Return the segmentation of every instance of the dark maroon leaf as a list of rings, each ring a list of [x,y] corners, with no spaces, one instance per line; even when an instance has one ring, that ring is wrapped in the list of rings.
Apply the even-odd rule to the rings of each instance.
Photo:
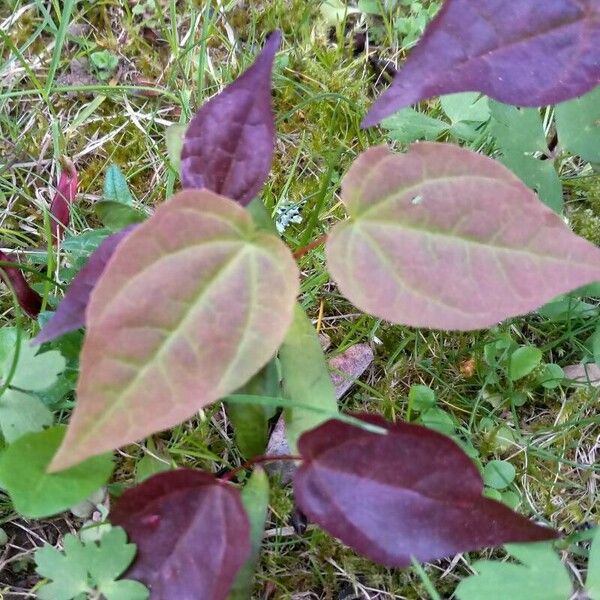
[[[150,588],[152,600],[221,600],[226,598],[235,576],[250,554],[250,532],[248,518],[242,504],[238,490],[230,484],[219,480],[207,473],[189,469],[180,469],[155,475],[139,485],[125,492],[111,512],[111,522],[125,528],[131,541],[137,544],[137,557],[125,577],[139,580]]]
[[[38,293],[31,288],[25,279],[20,268],[16,267],[0,266],[0,271],[5,272],[13,288],[20,306],[24,312],[32,318],[36,320],[41,308],[42,300]],[[11,262],[15,262],[13,258],[0,251],[0,261]]]
[[[184,188],[206,188],[247,205],[259,191],[267,177],[271,166],[274,145],[275,131],[271,97],[271,76],[273,60],[281,39],[281,32],[275,31],[270,36],[255,63],[231,84],[202,107],[187,127],[181,157],[181,175]]]
[[[55,195],[50,207],[51,223],[51,229],[54,243],[58,243],[61,238],[65,228],[69,225],[70,219],[70,206],[76,197],[78,185],[78,177],[77,172],[71,160],[64,158],[61,161],[62,169]]]
[[[424,427],[402,423],[391,424],[376,415],[360,415],[363,420],[388,429],[387,435],[369,432],[337,420],[331,420],[301,436],[298,446],[304,461],[294,477],[294,491],[298,506],[309,518],[351,547],[372,560],[387,566],[405,567],[411,563],[411,556],[420,561],[434,560],[462,552],[512,542],[528,542],[557,538],[556,532],[533,523],[512,511],[503,504],[482,496],[483,484],[479,472],[464,452],[449,438]]]
[[[363,121],[363,127],[372,126],[399,109],[434,96],[464,91],[479,91],[505,103],[523,106],[538,106],[557,103],[584,94],[600,82],[600,2],[596,0],[486,0],[446,0],[439,14],[432,22],[389,88],[375,103]]]
[[[121,241],[133,230],[135,226],[129,226],[105,239],[100,245],[90,256],[86,264],[73,279],[64,297],[58,306],[56,311],[37,336],[32,340],[32,344],[40,344],[54,339],[64,334],[85,326],[85,314],[90,295],[113,253]]]

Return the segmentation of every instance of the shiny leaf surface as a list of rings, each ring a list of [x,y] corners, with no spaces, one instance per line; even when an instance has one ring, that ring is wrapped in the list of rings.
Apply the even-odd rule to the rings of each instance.
[[[218,480],[208,473],[187,469],[181,469],[156,475],[124,493],[111,512],[111,521],[125,529],[129,538],[138,548],[136,560],[125,576],[140,581],[150,588],[152,600],[222,600],[227,597],[235,576],[250,554],[250,527],[238,490],[231,485]]]
[[[272,33],[266,42],[263,50],[253,65],[220,93],[205,104],[191,121],[186,132],[181,153],[181,175],[184,188],[206,188],[247,205],[260,190],[269,173],[274,148],[275,132],[271,95],[271,74],[274,57],[281,40],[281,33],[277,31]]]
[[[508,3],[503,0],[446,0],[437,16],[427,28],[423,37],[396,76],[391,86],[376,102],[363,122],[363,126],[371,126],[399,109],[434,96],[465,91],[477,91],[503,102],[520,106],[538,106],[562,102],[591,90],[600,80],[600,3],[596,0],[545,0],[541,11],[539,0],[523,0]]]
[[[351,219],[334,226],[327,243],[328,269],[344,295],[362,310],[390,321],[407,325],[452,330],[471,330],[489,326],[509,317],[520,315],[537,308],[559,294],[600,279],[600,249],[578,237],[517,178],[498,162],[464,149],[446,144],[421,143],[411,146],[407,154],[395,156],[384,147],[370,148],[358,158],[343,180],[341,194]]]
[[[87,332],[82,351],[76,406],[65,441],[51,468],[61,469],[89,456],[138,440],[154,432],[167,429],[192,416],[197,410],[239,388],[273,356],[288,330],[299,285],[297,267],[288,249],[274,236],[256,230],[248,213],[236,203],[206,190],[185,190],[164,204],[119,245],[93,292],[87,310]]]
[[[334,419],[303,435],[299,442],[299,451],[305,460],[294,476],[294,491],[297,504],[310,519],[354,549],[374,561],[387,566],[402,567],[409,565],[412,557],[420,561],[436,560],[457,553],[505,543],[548,540],[558,536],[553,530],[542,527],[513,512],[501,503],[482,496],[483,484],[478,470],[465,453],[449,438],[421,426],[402,423],[391,424],[376,415],[362,415],[362,420],[386,428],[387,434],[371,433]]]

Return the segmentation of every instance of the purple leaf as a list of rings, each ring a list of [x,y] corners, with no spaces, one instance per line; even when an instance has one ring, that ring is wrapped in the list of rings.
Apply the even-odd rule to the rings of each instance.
[[[600,80],[600,2],[596,0],[523,0],[508,2],[501,0],[446,0],[439,14],[433,21],[388,90],[377,100],[363,121],[363,127],[372,126],[399,109],[434,96],[464,91],[479,91],[505,103],[523,106],[537,106],[558,103],[583,94],[593,88]]]
[[[19,267],[8,267],[0,265],[0,271],[5,272],[12,286],[20,306],[25,313],[33,319],[36,319],[41,309],[42,300],[38,293],[31,288],[25,279]],[[15,262],[13,258],[0,251],[0,261],[11,262]]]
[[[50,341],[67,333],[85,326],[86,322],[85,313],[91,293],[111,257],[119,244],[135,227],[129,226],[105,239],[100,245],[90,256],[87,262],[72,281],[64,297],[58,306],[56,311],[37,336],[32,340],[32,344],[39,344]]]
[[[155,475],[141,484],[125,492],[111,512],[111,523],[124,527],[130,540],[138,546],[137,558],[125,577],[140,580],[150,588],[152,600],[221,600],[226,598],[235,576],[250,554],[250,531],[248,518],[237,489],[230,484],[218,480],[210,474],[192,469],[181,469]]]
[[[511,542],[541,541],[557,538],[556,532],[538,525],[513,512],[503,504],[482,496],[483,484],[479,472],[465,453],[449,438],[422,426],[400,423],[392,424],[375,415],[361,415],[362,420],[387,429],[387,435],[369,432],[336,420],[331,420],[302,436],[299,441],[299,450],[304,459],[294,478],[294,490],[298,507],[313,521],[354,549],[374,561],[387,566],[404,567],[410,564],[412,556],[420,561],[435,560],[458,553]]]
[[[64,230],[70,224],[70,207],[75,199],[78,187],[78,175],[74,165],[70,159],[63,157],[61,160],[62,170],[56,192],[50,207],[51,222],[50,224],[54,243],[57,244],[62,237]]]
[[[275,31],[270,36],[254,64],[219,94],[205,104],[191,121],[186,132],[181,157],[181,175],[184,188],[205,188],[228,197],[246,205],[256,196],[267,177],[270,170],[274,148],[275,130],[271,97],[271,76],[274,57],[281,40],[281,32]]]

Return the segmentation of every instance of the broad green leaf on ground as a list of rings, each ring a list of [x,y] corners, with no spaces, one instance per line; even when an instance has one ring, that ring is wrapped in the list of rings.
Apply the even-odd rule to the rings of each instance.
[[[5,440],[10,443],[27,433],[40,431],[53,423],[53,415],[40,399],[17,390],[8,389],[0,398],[0,429]]]
[[[249,458],[263,454],[267,446],[269,435],[269,419],[273,417],[275,412],[272,408],[257,404],[229,402],[227,406],[227,412],[233,424],[236,443],[240,451],[245,458]],[[268,364],[235,393],[240,394],[276,398],[281,394],[277,359],[273,358]]]
[[[521,346],[514,351],[511,355],[509,361],[508,373],[509,377],[512,381],[516,381],[528,375],[536,368],[540,365],[542,358],[542,354],[541,350],[533,346]]]
[[[342,182],[342,199],[351,218],[334,226],[327,242],[327,259],[330,273],[344,295],[358,307],[366,312],[399,324],[450,330],[471,330],[490,326],[504,319],[532,311],[559,294],[600,279],[600,249],[578,237],[515,176],[498,162],[456,146],[424,142],[412,145],[406,154],[396,155],[384,147],[370,148],[357,159]]]
[[[76,466],[59,473],[47,473],[46,470],[65,433],[64,426],[56,426],[40,432],[23,434],[0,455],[0,485],[9,495],[17,511],[26,517],[37,518],[49,516],[65,510],[83,500],[107,482],[113,467],[111,455],[96,456]]]
[[[123,527],[138,549],[136,560],[125,576],[142,581],[150,587],[154,598],[161,599],[225,600],[236,575],[249,556],[251,551],[249,519],[243,506],[238,489],[206,472],[188,469],[179,469],[153,476],[141,484],[126,491],[119,499],[111,512],[112,522]]]
[[[50,387],[55,383],[59,374],[64,370],[66,363],[60,352],[53,350],[45,352],[39,352],[39,348],[32,345],[27,335],[22,332],[20,339],[18,360],[16,368],[10,381],[10,386],[21,390],[34,391],[41,391]],[[9,376],[17,343],[16,329],[6,328],[1,330],[0,343],[0,380],[5,381]]]
[[[287,247],[275,236],[256,230],[248,213],[236,203],[206,190],[184,190],[159,207],[153,216],[134,230],[117,248],[92,293],[87,311],[87,334],[82,348],[76,406],[64,441],[50,469],[61,470],[88,457],[130,443],[180,423],[206,405],[238,389],[272,357],[283,340],[291,322],[299,283],[298,269]]]
[[[105,201],[112,201],[129,206],[133,206],[133,198],[126,180],[118,166],[114,165],[110,165],[107,170],[105,176],[103,199]]]
[[[465,578],[459,585],[455,593],[459,600],[541,600],[568,600],[572,592],[572,585],[567,569],[553,549],[552,543],[544,542],[525,544],[506,544],[506,551],[520,562],[477,561],[472,566],[479,574]]]
[[[348,3],[341,0],[323,0],[320,6],[320,11],[321,15],[327,24],[331,26],[334,26],[345,21],[346,18],[351,15],[361,11],[357,8],[348,6]]]
[[[48,544],[35,552],[36,570],[40,575],[52,581],[41,586],[37,591],[37,597],[41,600],[70,600],[74,598],[95,596],[99,593],[107,600],[145,600],[150,594],[144,585],[136,581],[118,579],[132,562],[136,552],[135,545],[127,542],[125,531],[119,527],[113,527],[98,542],[83,543],[71,534],[67,534],[63,541],[63,553]]]
[[[520,153],[511,151],[504,154],[499,160],[514,173],[529,187],[535,191],[543,202],[554,211],[558,213],[562,211],[564,204],[562,185],[557,172],[552,162],[548,160],[541,160],[537,158]]]
[[[413,411],[420,413],[435,406],[436,400],[434,391],[426,385],[417,384],[411,386],[408,396],[408,409],[409,413]]]
[[[389,131],[388,135],[391,139],[404,143],[409,143],[419,140],[436,141],[443,133],[449,133],[460,140],[473,140],[477,135],[476,127],[489,119],[488,99],[477,93],[461,93],[442,97],[441,102],[444,111],[450,122],[439,118],[435,118],[411,108],[405,108],[384,120],[381,125]]]
[[[497,144],[503,151],[512,150],[524,153],[547,152],[548,146],[541,116],[538,108],[521,108],[490,100],[489,105],[491,117],[489,129]]]
[[[600,527],[597,527],[592,541],[588,561],[586,584],[585,588],[590,600],[600,600]]]
[[[241,493],[242,502],[247,513],[250,525],[251,553],[235,578],[228,600],[251,600],[253,587],[254,574],[260,551],[268,508],[270,487],[268,477],[262,468],[256,467]]]
[[[358,552],[378,563],[392,567],[406,567],[412,560],[427,561],[447,557],[453,554],[511,542],[539,541],[557,538],[557,532],[540,526],[512,511],[502,504],[483,497],[483,483],[478,470],[467,455],[449,438],[421,426],[399,422],[391,423],[376,415],[358,415],[361,420],[386,429],[385,434],[366,431],[338,420],[331,420],[304,434],[297,445],[304,460],[294,475],[294,495],[299,508],[314,522]]]
[[[541,160],[533,154],[538,153],[548,154],[548,147],[542,119],[538,109],[518,108],[490,100],[491,119],[489,128],[498,148],[501,152],[500,161],[510,169],[529,187],[536,191],[544,203],[557,212],[561,212],[563,205],[562,186],[557,172],[552,161],[548,160]]]
[[[515,468],[510,462],[501,460],[492,460],[485,465],[483,473],[483,481],[485,486],[498,490],[502,490],[506,488],[514,481],[516,474]]]
[[[419,140],[435,141],[444,133],[448,130],[449,124],[442,120],[435,118],[411,108],[406,108],[383,120],[382,127],[388,130],[388,138],[404,143],[410,143]]]
[[[115,232],[130,225],[142,222],[146,219],[146,215],[141,211],[132,206],[127,205],[116,201],[99,201],[94,204],[94,208],[96,213],[102,222],[104,226]]]
[[[505,103],[521,106],[541,106],[554,104],[582,95],[595,87],[600,77],[600,6],[597,0],[546,0],[541,12],[539,0],[523,0],[508,3],[502,0],[446,0],[437,16],[428,26],[421,40],[397,74],[392,84],[371,108],[362,125],[372,126],[399,109],[435,96],[466,91],[478,91]]]
[[[591,92],[581,97],[558,105],[555,110],[557,131],[559,142],[564,148],[586,160],[595,163],[600,163],[600,85]]]
[[[296,408],[289,408],[284,411],[287,437],[292,454],[296,452],[298,439],[303,432],[312,429],[338,412],[334,386],[331,379],[317,333],[303,309],[296,304],[293,322],[280,349],[279,356],[281,364],[284,396],[293,402],[312,406],[326,412],[322,413]]]

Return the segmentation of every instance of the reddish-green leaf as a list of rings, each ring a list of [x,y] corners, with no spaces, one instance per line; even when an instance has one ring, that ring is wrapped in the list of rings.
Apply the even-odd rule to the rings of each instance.
[[[83,344],[76,405],[65,440],[51,467],[57,471],[90,456],[140,439],[156,431],[167,429],[192,416],[198,409],[238,389],[274,355],[289,327],[299,286],[297,266],[285,245],[276,236],[256,230],[248,213],[236,203],[206,190],[187,190],[175,196],[119,244],[91,296],[87,311],[87,335]]]
[[[446,0],[441,10],[431,24],[388,90],[378,99],[363,122],[363,126],[371,126],[401,108],[433,96],[464,91],[479,91],[505,103],[523,106],[537,106],[557,103],[580,95],[592,89],[600,80],[600,3],[596,0],[529,0]]]
[[[189,469],[181,469],[156,475],[124,493],[111,512],[111,522],[125,529],[131,542],[137,545],[136,560],[124,577],[142,581],[151,591],[151,600],[221,600],[226,598],[235,576],[250,554],[250,529],[247,514],[242,504],[238,490],[231,485],[218,480],[208,473]]]
[[[403,567],[409,565],[412,557],[420,561],[439,559],[457,553],[510,542],[523,542],[547,540],[558,536],[555,531],[540,526],[513,512],[502,503],[482,497],[483,483],[477,469],[465,453],[449,438],[422,426],[402,423],[391,424],[376,415],[363,415],[361,419],[387,429],[387,434],[372,433],[334,419],[300,437],[299,449],[304,461],[294,476],[294,492],[298,506],[313,521],[354,549],[374,561],[389,566]]]
[[[184,188],[206,188],[236,200],[244,205],[248,204],[260,190],[270,170],[275,140],[275,131],[271,97],[271,74],[274,57],[281,40],[281,32],[275,31],[269,37],[263,50],[252,66],[219,94],[204,105],[190,123],[186,132],[181,157],[181,177]]]
[[[342,197],[351,218],[337,225],[330,234],[327,246],[327,256],[330,272],[344,294],[362,310],[397,323],[450,330],[469,330],[486,327],[509,317],[527,313],[561,293],[600,279],[600,249],[572,233],[558,216],[540,202],[522,182],[500,163],[462,148],[444,144],[421,143],[411,146],[406,155],[394,155],[384,147],[372,148],[361,155],[345,177],[342,186]]]
[[[42,300],[38,293],[31,288],[25,279],[21,270],[18,266],[12,267],[4,266],[0,265],[0,271],[4,272],[11,284],[18,302],[23,311],[32,318],[36,320],[41,308]],[[16,261],[4,252],[0,251],[0,261],[3,262],[15,263]]]
[[[44,326],[38,335],[31,341],[35,344],[40,344],[54,339],[69,332],[85,326],[85,314],[91,293],[107,264],[120,242],[133,230],[134,226],[130,226],[106,238],[90,256],[86,264],[73,279],[64,297],[51,318]]]

